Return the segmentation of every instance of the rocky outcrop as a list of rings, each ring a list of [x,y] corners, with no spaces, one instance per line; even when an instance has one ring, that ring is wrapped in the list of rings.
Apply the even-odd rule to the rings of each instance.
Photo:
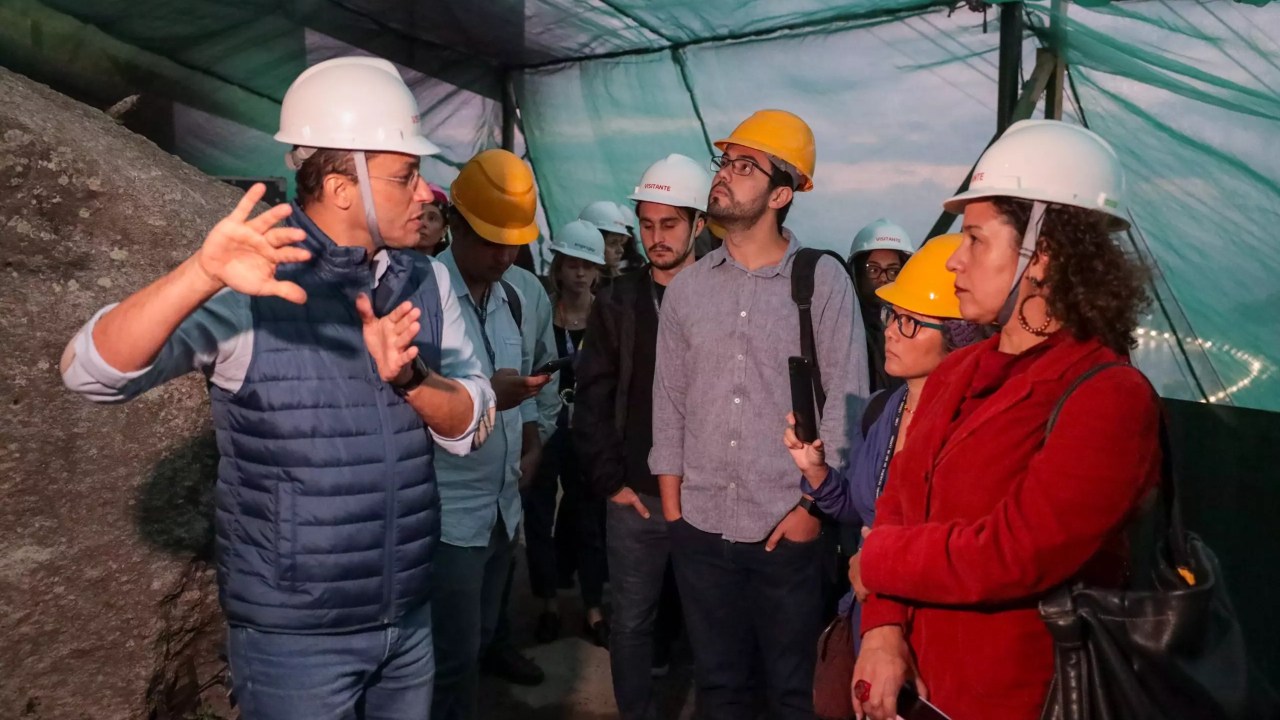
[[[57,367],[65,344],[94,311],[155,279],[187,257],[210,227],[234,205],[239,193],[178,160],[94,110],[0,67],[0,277],[0,590],[0,717],[31,720],[216,717],[226,712],[219,657],[223,629],[209,563],[212,488],[216,458],[202,377],[185,377],[126,405],[96,406],[64,390]]]

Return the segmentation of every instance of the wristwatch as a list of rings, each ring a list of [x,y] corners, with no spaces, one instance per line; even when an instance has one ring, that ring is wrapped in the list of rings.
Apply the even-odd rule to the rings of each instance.
[[[796,507],[804,509],[811,516],[818,519],[824,519],[825,515],[821,511],[816,505],[813,500],[807,497],[802,497]]]
[[[395,392],[403,397],[407,396],[412,391],[420,386],[428,379],[432,372],[430,368],[420,356],[414,358],[410,366],[411,374],[407,380],[401,384],[393,384],[392,387]]]

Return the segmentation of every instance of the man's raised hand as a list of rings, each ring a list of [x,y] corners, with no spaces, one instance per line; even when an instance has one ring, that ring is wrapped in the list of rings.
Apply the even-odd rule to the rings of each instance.
[[[386,315],[380,318],[375,315],[368,295],[360,294],[356,300],[356,308],[363,325],[363,335],[367,348],[374,360],[382,380],[391,384],[400,384],[411,373],[410,364],[418,354],[418,347],[412,344],[421,327],[419,321],[422,312],[406,300]]]
[[[250,296],[277,296],[300,305],[306,301],[306,292],[295,283],[276,280],[275,274],[278,264],[307,261],[312,255],[307,251],[293,246],[307,237],[301,229],[275,226],[291,214],[291,205],[280,204],[250,219],[250,213],[266,192],[264,184],[256,183],[244,195],[233,211],[213,227],[197,252],[197,266],[212,279],[221,285]]]

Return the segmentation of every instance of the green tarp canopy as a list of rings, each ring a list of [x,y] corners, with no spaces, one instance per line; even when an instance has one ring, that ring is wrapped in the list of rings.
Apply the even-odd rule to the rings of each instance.
[[[420,100],[428,134],[445,152],[424,162],[424,175],[447,186],[471,154],[507,142],[531,162],[540,185],[545,238],[597,199],[625,200],[645,166],[673,151],[709,160],[711,144],[756,108],[779,107],[801,114],[817,132],[818,158],[814,192],[799,197],[788,224],[804,243],[846,252],[857,229],[880,216],[894,219],[921,241],[938,218],[941,201],[959,185],[995,131],[1000,7],[977,2],[662,0],[452,0],[411,3],[378,0],[0,0],[0,62],[104,108],[134,93],[165,110],[147,134],[211,175],[286,176],[281,147],[272,140],[281,99],[292,78],[309,64],[348,53],[376,53],[398,64]],[[1280,281],[1280,141],[1280,6],[1254,1],[1041,2],[1025,2],[1022,80],[1031,72],[1037,46],[1060,50],[1069,65],[1064,118],[1094,128],[1117,147],[1128,173],[1133,249],[1152,263],[1156,301],[1134,358],[1166,396],[1280,411]],[[1050,30],[1056,7],[1066,16]]]

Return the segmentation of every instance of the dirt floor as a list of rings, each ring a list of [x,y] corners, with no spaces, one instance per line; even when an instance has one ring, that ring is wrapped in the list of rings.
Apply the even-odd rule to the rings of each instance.
[[[479,700],[480,716],[486,720],[594,720],[618,717],[613,697],[608,651],[594,645],[582,635],[583,610],[577,590],[561,590],[557,601],[563,629],[560,639],[548,644],[534,644],[534,625],[541,606],[531,595],[524,555],[521,547],[512,594],[510,613],[513,641],[522,652],[539,664],[547,679],[537,687],[521,687],[490,677],[482,677]],[[693,716],[692,670],[687,648],[682,645],[676,652],[668,674],[656,680],[660,719],[687,720]]]

